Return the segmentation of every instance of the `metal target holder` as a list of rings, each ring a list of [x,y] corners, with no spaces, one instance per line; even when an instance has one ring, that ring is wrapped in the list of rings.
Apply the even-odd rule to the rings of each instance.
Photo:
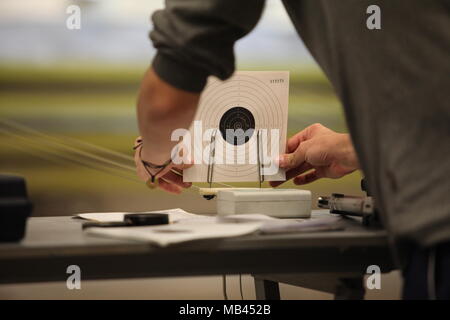
[[[211,136],[210,143],[211,148],[209,154],[209,159],[207,171],[207,182],[210,188],[212,188],[214,168],[215,161],[216,147],[216,141],[217,129],[215,129]],[[264,165],[262,160],[263,154],[263,145],[262,141],[261,130],[257,130],[257,158],[258,174],[259,188],[261,188],[262,184],[265,180],[265,177],[263,173]]]

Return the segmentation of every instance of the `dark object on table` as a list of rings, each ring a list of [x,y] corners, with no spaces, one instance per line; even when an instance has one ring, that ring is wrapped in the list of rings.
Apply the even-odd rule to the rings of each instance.
[[[19,176],[0,174],[0,242],[12,242],[21,240],[25,234],[26,224],[27,218],[31,215],[32,205],[27,195],[25,179]]]
[[[82,227],[83,229],[93,227],[118,227],[139,226],[160,225],[169,224],[169,215],[162,213],[132,213],[124,215],[124,220],[119,222],[89,222],[83,223]]]
[[[137,213],[133,214],[125,214],[124,218],[124,222],[128,223],[134,226],[154,225],[158,225],[169,224],[169,216],[168,214],[158,213]]]

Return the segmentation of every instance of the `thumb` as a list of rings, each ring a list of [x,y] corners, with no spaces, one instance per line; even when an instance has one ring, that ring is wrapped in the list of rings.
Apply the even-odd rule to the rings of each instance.
[[[279,159],[279,164],[280,168],[282,168],[289,169],[297,167],[306,161],[306,152],[309,146],[309,141],[306,141],[301,143],[300,144],[296,150],[292,153],[286,154],[281,155]]]

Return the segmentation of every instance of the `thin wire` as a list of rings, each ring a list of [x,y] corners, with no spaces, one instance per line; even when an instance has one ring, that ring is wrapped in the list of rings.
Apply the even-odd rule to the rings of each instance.
[[[2,132],[7,135],[11,136],[17,139],[24,140],[28,142],[29,140],[33,141],[32,147],[37,147],[35,142],[37,141],[50,147],[43,150],[50,153],[52,152],[57,154],[57,155],[61,156],[61,152],[64,155],[66,154],[62,152],[63,151],[58,149],[61,145],[49,144],[44,141],[39,140],[39,139],[32,136],[27,135],[23,135],[15,133],[3,128],[0,128],[0,132]],[[83,153],[74,152],[71,156],[75,156],[82,157],[84,161],[91,161],[105,163],[102,158],[93,158]],[[113,161],[105,161],[109,165],[114,165],[118,167],[117,170],[124,170],[128,172],[135,170],[131,167],[125,167],[121,166]],[[83,157],[89,158],[85,160]],[[72,150],[69,151],[73,152]]]
[[[13,120],[9,119],[0,119],[0,123],[1,122],[17,129],[30,132],[37,135],[44,136],[49,139],[57,139],[63,142],[71,141],[76,144],[83,145],[87,147],[113,155],[121,158],[125,160],[132,161],[134,160],[132,156],[96,145],[88,142],[70,137],[65,135],[51,136],[28,126],[19,123]]]
[[[240,272],[239,277],[239,286],[240,290],[241,300],[244,300],[243,292],[242,279],[242,275]]]
[[[261,156],[260,151],[260,130],[258,130],[257,133],[257,158],[258,174],[259,188],[261,188],[262,182],[261,164],[260,157]]]
[[[43,139],[49,140],[53,147],[57,146],[100,162],[106,163],[117,166],[123,169],[128,170],[135,172],[135,168],[131,166],[125,165],[115,161],[90,153],[84,151],[77,148],[73,146],[68,145],[66,140],[71,141],[75,143],[87,146],[91,148],[117,156],[130,161],[135,160],[130,156],[89,143],[74,138],[63,136],[62,140],[43,133],[37,130],[24,125],[12,120],[0,119],[0,122],[16,129],[24,131],[40,137]],[[232,188],[233,186],[223,183],[215,182],[216,184]],[[172,169],[171,171],[176,174],[181,176],[180,173]],[[200,187],[193,185],[193,188],[200,189]],[[46,141],[42,141],[47,145],[50,144]],[[13,135],[19,136],[17,133]],[[3,129],[2,131],[6,133]],[[162,180],[168,181],[164,179]]]
[[[93,170],[99,171],[113,176],[118,177],[137,183],[141,184],[141,181],[136,178],[112,171],[113,170],[117,170],[119,169],[101,166],[91,163],[72,157],[65,156],[64,154],[59,154],[46,149],[43,150],[29,142],[24,143],[28,145],[26,147],[22,147],[16,144],[11,143],[3,141],[2,143],[10,146],[11,147],[32,155],[55,163],[59,163],[54,157],[58,157],[62,160],[68,162],[77,164],[81,166],[87,167]],[[33,148],[38,150],[33,150]]]
[[[77,154],[99,161],[117,166],[122,168],[125,169],[134,171],[136,169],[135,168],[131,166],[125,165],[119,163],[100,156],[95,155],[78,149],[70,146],[68,146],[60,142],[54,141],[49,140],[51,141],[43,140],[42,139],[42,143],[49,145],[54,147],[55,146],[65,149]],[[9,134],[13,135],[18,136],[17,134],[11,133]],[[0,129],[1,130],[6,133],[7,131],[3,129]]]
[[[123,171],[121,175],[107,170],[127,170],[122,168],[111,168],[105,167],[103,163],[101,166],[94,163],[87,162],[93,159],[85,160],[87,159],[76,159],[57,152],[61,150],[41,149],[37,145],[27,141],[30,140],[37,139],[29,136],[21,136],[20,134],[12,133],[10,131],[0,128],[0,132],[2,132],[7,135],[12,136],[18,139],[25,140],[25,144],[27,144],[27,148],[21,148],[16,145],[9,143],[8,144],[19,149],[24,152],[27,152],[36,156],[36,153],[29,151],[29,148],[33,148],[38,149],[39,152],[45,152],[52,155],[60,158],[63,160],[83,166],[87,167],[94,170],[101,171],[102,173],[106,173],[116,177],[118,177],[137,183],[142,184],[142,181],[135,177],[135,175],[131,176],[125,176]],[[58,163],[55,159],[41,154],[39,156],[47,160],[51,159],[51,161]],[[182,176],[180,173],[174,170],[170,170],[178,175]],[[162,177],[160,178],[168,183],[172,183],[166,179]],[[200,189],[200,187],[193,185],[193,188]],[[110,164],[114,162],[109,162],[106,164]],[[134,169],[128,169],[134,172]],[[103,161],[100,161],[97,159],[98,163]],[[77,153],[75,156],[79,156]]]
[[[427,280],[428,298],[431,300],[436,300],[437,296],[436,295],[436,283],[435,279],[436,259],[436,248],[431,248],[429,254],[428,261]]]
[[[102,165],[101,166],[94,163],[90,163],[84,159],[82,160],[71,157],[66,156],[63,154],[58,153],[58,150],[42,149],[31,143],[26,141],[27,147],[29,149],[21,148],[16,145],[9,143],[8,144],[13,147],[22,151],[23,152],[27,152],[36,156],[58,163],[55,159],[48,156],[38,155],[34,152],[30,151],[30,147],[31,148],[39,149],[37,150],[42,153],[43,151],[47,153],[60,158],[65,161],[77,164],[95,170],[128,180],[137,183],[142,184],[142,182],[134,176],[125,176],[123,171],[122,175],[107,170],[125,170],[120,168],[109,168]],[[33,138],[21,136],[7,131],[1,128],[0,127],[0,132],[23,140],[33,140]],[[166,179],[162,177],[160,178],[168,183],[172,183]],[[177,174],[182,175],[174,170],[173,170],[171,171]],[[197,186],[193,185],[194,188],[201,189]]]
[[[209,183],[209,187],[211,188],[213,180],[213,176],[215,160],[215,151],[216,137],[217,129],[216,129],[211,136],[210,150],[208,166],[207,175],[207,182]]]
[[[222,275],[222,283],[224,300],[228,300],[227,289],[226,279],[226,275],[224,275],[226,274]]]
[[[107,169],[116,170],[121,170],[117,168],[109,168],[84,161],[63,155],[53,152],[48,149],[43,150],[38,148],[35,144],[30,144],[26,147],[38,149],[40,152],[44,151],[55,156],[62,158],[64,160],[83,166],[87,167],[94,170],[100,171],[104,173],[107,173],[113,176],[118,177],[137,183],[142,184],[142,181],[141,181],[133,175],[134,176],[125,176],[122,174],[118,174],[107,170]],[[15,136],[20,139],[26,139],[31,140],[34,138],[24,137],[20,136],[6,131],[0,128],[0,132],[4,132],[6,134],[11,136]],[[27,153],[33,154],[33,152],[30,152],[29,149],[21,148],[16,145],[10,144],[8,145],[12,146],[17,148],[15,149],[20,149],[24,152],[29,152]],[[58,163],[55,159],[45,156],[39,155],[43,158],[47,160],[51,159],[51,161]],[[169,183],[172,183],[166,179],[162,177],[159,178]],[[199,189],[198,185],[192,187]],[[180,175],[177,171],[171,170],[174,172]]]
[[[32,137],[18,134],[16,133],[11,133],[10,131],[0,128],[0,131],[3,132],[8,135],[16,137],[20,139],[37,139]],[[114,161],[106,161],[107,164],[112,164],[117,166],[124,170],[133,171],[134,173],[135,169],[131,167],[126,167],[124,168],[121,164]],[[96,158],[93,160],[104,163],[104,158]],[[173,172],[178,175],[182,176],[183,175],[174,170],[170,170]],[[84,162],[78,161],[79,164],[87,164]],[[86,153],[82,153],[83,156],[86,156]],[[45,151],[50,152],[46,148]],[[60,147],[60,144],[58,144],[57,147]],[[140,181],[137,178],[136,181]],[[195,186],[193,186],[197,188],[199,187]],[[70,159],[65,159],[68,160],[72,160]],[[35,147],[34,145],[31,146]],[[117,168],[114,169],[118,170]],[[52,146],[55,147],[55,145]]]

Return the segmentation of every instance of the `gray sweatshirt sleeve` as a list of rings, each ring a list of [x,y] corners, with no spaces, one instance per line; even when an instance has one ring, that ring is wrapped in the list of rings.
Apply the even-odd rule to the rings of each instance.
[[[213,75],[221,79],[225,79],[231,76],[235,68],[234,49],[234,43],[253,29],[261,16],[265,0],[167,0],[165,9],[156,11],[152,17],[154,28],[149,35],[157,52],[152,64],[153,69],[163,80],[180,89],[195,92],[200,92],[206,84],[206,80],[209,75]]]

